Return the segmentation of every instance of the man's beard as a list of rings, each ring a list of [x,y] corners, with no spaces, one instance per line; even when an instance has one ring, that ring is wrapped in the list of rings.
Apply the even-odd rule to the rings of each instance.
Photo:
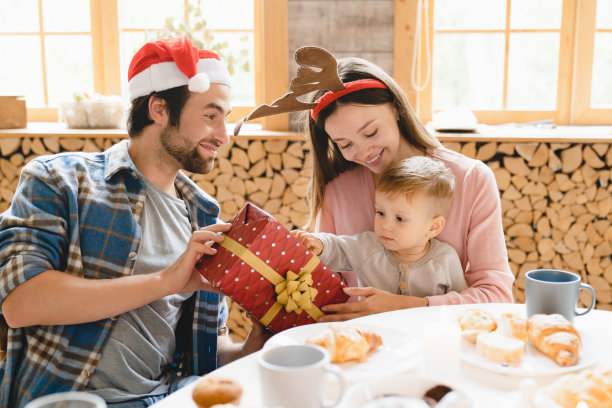
[[[198,152],[198,145],[194,146],[189,146],[186,140],[183,139],[179,130],[179,126],[172,126],[168,125],[162,129],[160,136],[161,143],[166,152],[179,163],[181,168],[191,173],[206,174],[210,172],[213,168],[214,162],[214,158],[203,159]],[[210,142],[215,145],[217,143]]]

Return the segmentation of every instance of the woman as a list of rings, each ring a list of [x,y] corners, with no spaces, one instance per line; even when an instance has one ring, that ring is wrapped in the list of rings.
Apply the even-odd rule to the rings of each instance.
[[[404,93],[394,80],[376,65],[360,58],[348,58],[338,61],[338,74],[347,89],[336,92],[317,91],[312,98],[317,104],[309,113],[307,130],[313,154],[313,175],[309,193],[311,212],[309,226],[320,232],[349,235],[372,230],[375,216],[374,201],[375,182],[385,167],[391,163],[417,155],[425,155],[441,161],[454,172],[456,188],[446,224],[438,239],[449,244],[458,252],[465,274],[468,290],[423,298],[393,294],[372,288],[346,288],[347,295],[362,297],[359,301],[327,306],[322,309],[328,314],[319,321],[337,321],[390,310],[431,305],[486,302],[513,302],[512,285],[514,278],[509,268],[502,224],[499,194],[493,173],[485,164],[444,148],[438,140],[427,132],[412,110]],[[349,287],[356,284],[356,276],[344,274]]]

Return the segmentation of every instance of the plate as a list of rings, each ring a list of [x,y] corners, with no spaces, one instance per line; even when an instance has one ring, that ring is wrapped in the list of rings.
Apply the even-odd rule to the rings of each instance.
[[[454,385],[437,381],[412,374],[397,374],[372,379],[359,382],[348,389],[343,399],[343,406],[353,408],[363,406],[364,404],[383,407],[387,407],[406,406],[404,405],[385,404],[383,399],[380,404],[374,404],[373,401],[384,396],[394,396],[421,400],[425,393],[432,388],[438,385],[444,385],[450,388],[457,393],[454,397],[457,405],[450,405],[469,408],[474,406],[474,402],[468,397],[466,392]]]
[[[368,354],[365,360],[357,362],[353,361],[334,364],[341,368],[346,381],[350,384],[378,375],[386,375],[406,371],[416,366],[419,362],[422,348],[419,340],[415,337],[398,330],[372,325],[341,322],[343,323],[318,323],[295,327],[276,334],[265,343],[264,348],[295,344],[304,344],[307,339],[323,331],[331,325],[347,325],[362,330],[367,330],[377,333],[382,339],[383,345]]]
[[[558,365],[551,359],[541,352],[530,342],[528,342],[527,348],[519,365],[505,365],[496,363],[485,358],[477,354],[475,344],[463,339],[460,351],[460,358],[466,362],[481,368],[499,373],[521,376],[536,376],[557,375],[580,370],[596,364],[604,351],[599,343],[591,336],[587,333],[578,330],[582,340],[582,346],[580,350],[580,355],[578,363],[574,366],[562,367]]]

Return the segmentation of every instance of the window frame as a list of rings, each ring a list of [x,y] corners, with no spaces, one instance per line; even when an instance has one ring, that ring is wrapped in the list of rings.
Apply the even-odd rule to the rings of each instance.
[[[551,119],[558,125],[579,124],[611,124],[612,109],[595,109],[590,107],[590,97],[594,44],[596,0],[563,0],[560,36],[559,63],[557,81],[557,103],[556,110],[500,110],[474,111],[479,123],[494,124],[513,122],[521,123]],[[432,100],[432,79],[421,92],[414,90],[410,82],[418,2],[408,2],[401,0],[395,0],[394,65],[394,76],[407,94],[410,102],[422,121],[427,122],[431,120],[433,115]],[[433,12],[435,0],[429,0],[428,22],[430,43],[429,54],[433,56],[434,23]],[[509,43],[509,2],[507,2],[505,65],[505,83],[507,79]],[[422,52],[422,57],[417,63],[417,78],[422,79],[427,69],[426,53]],[[425,24],[422,24],[421,47],[425,48]]]
[[[254,0],[254,33],[255,43],[254,47],[255,57],[254,75],[255,79],[255,106],[233,106],[227,121],[234,122],[244,117],[263,101],[283,94],[288,88],[288,73],[287,55],[288,51],[288,0]],[[90,8],[94,87],[94,92],[106,95],[121,95],[121,77],[127,73],[121,73],[120,54],[120,38],[118,0],[89,0]],[[58,108],[52,107],[28,108],[28,120],[32,122],[58,122]],[[279,115],[272,118],[264,118],[256,121],[261,123],[263,128],[273,130],[288,130],[288,115]],[[43,38],[46,34],[42,31],[38,34]]]
[[[579,41],[580,46],[576,47],[576,66],[574,92],[574,100],[572,101],[573,123],[580,124],[610,125],[612,118],[612,109],[594,108],[590,106],[591,99],[592,77],[594,54],[594,49],[597,0],[580,0],[578,4],[577,13],[577,21],[578,29],[576,34]],[[600,31],[610,32],[610,29]]]

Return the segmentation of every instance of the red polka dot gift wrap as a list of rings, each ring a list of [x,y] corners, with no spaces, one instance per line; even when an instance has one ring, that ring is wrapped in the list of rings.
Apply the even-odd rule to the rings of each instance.
[[[232,222],[232,228],[225,234],[223,243],[214,245],[219,251],[213,256],[204,256],[195,266],[206,279],[241,306],[271,331],[277,333],[292,327],[314,323],[324,314],[320,309],[323,305],[347,302],[348,297],[341,289],[347,286],[339,274],[328,269],[318,258],[305,247],[284,227],[269,214],[251,203],[247,203]]]

